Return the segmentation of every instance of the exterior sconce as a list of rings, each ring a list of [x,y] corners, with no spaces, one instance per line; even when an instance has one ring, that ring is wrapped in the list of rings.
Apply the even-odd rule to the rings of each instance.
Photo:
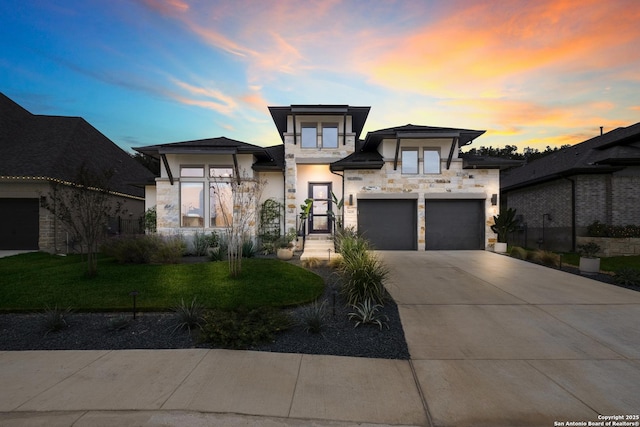
[[[498,198],[497,194],[492,194],[491,199],[491,204],[494,206],[498,205],[497,204],[497,196]]]
[[[46,208],[47,204],[47,200],[46,196],[40,196],[40,207],[45,208]]]
[[[349,197],[349,205],[352,206],[353,204],[353,194],[350,194]]]

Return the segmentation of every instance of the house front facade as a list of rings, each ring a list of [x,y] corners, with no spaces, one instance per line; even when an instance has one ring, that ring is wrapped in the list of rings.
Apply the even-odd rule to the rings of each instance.
[[[161,159],[161,175],[146,190],[146,208],[155,206],[157,211],[157,228],[160,233],[186,235],[223,229],[233,220],[228,216],[246,214],[231,206],[235,184],[247,180],[261,184],[262,192],[252,208],[256,212],[252,235],[259,236],[259,214],[265,200],[276,200],[282,207],[282,232],[292,229],[299,230],[306,236],[330,236],[339,227],[352,227],[365,235],[378,250],[487,249],[496,239],[490,228],[492,217],[498,213],[499,166],[486,161],[459,157],[459,149],[482,135],[485,131],[412,125],[399,126],[362,134],[371,107],[341,105],[292,105],[268,107],[283,144],[265,148],[224,137],[140,147],[135,150]],[[300,223],[300,209],[307,199],[313,200],[308,218]]]

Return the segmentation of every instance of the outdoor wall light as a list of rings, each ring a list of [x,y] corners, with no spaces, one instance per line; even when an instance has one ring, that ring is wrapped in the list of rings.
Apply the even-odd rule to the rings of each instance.
[[[353,205],[353,194],[350,194],[349,197],[349,205]]]
[[[494,206],[498,205],[497,204],[497,199],[498,195],[496,194],[492,194],[491,199],[491,204]]]

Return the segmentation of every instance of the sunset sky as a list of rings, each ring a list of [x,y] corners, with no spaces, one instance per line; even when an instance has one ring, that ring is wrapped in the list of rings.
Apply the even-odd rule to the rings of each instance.
[[[488,130],[473,146],[543,147],[577,143],[598,134],[601,125],[606,131],[640,122],[640,0],[498,0],[494,1],[356,0],[301,1],[273,0],[194,1],[182,0],[5,0],[0,3],[0,91],[34,114],[81,116],[123,148],[221,136],[265,146],[281,142],[266,106],[298,104],[344,104],[372,107],[364,132],[404,124],[457,127]]]

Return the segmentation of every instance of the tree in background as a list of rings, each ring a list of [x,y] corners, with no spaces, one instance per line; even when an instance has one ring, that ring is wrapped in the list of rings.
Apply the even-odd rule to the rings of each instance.
[[[99,244],[106,234],[109,218],[125,212],[121,202],[116,200],[109,190],[109,183],[114,174],[111,170],[98,173],[92,172],[84,164],[79,168],[73,183],[62,183],[54,182],[44,205],[56,219],[60,221],[81,245],[81,252],[87,254],[87,276],[92,277],[96,276],[98,271],[97,256]]]
[[[480,148],[472,148],[463,154],[468,155],[472,155],[496,157],[514,160],[525,160],[526,163],[536,160],[563,149],[570,147],[572,145],[563,145],[560,147],[553,147],[547,146],[545,150],[541,151],[535,148],[527,147],[523,148],[522,153],[517,152],[518,147],[514,145],[507,145],[504,147],[498,148],[481,146]]]

